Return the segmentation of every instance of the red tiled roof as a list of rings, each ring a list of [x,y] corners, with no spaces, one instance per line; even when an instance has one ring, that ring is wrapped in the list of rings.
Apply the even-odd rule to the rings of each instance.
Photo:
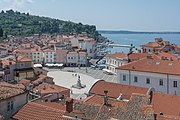
[[[55,50],[50,49],[47,49],[43,50],[43,52],[55,52]]]
[[[19,84],[22,84],[26,86],[26,85],[30,84],[31,81],[30,80],[22,79],[24,80],[20,80]]]
[[[127,57],[131,60],[138,60],[148,56],[149,55],[151,54],[148,53],[133,53],[131,54]]]
[[[169,53],[164,52],[160,52],[156,54],[160,59],[163,57],[168,59],[172,58],[172,60],[177,60],[178,58],[178,57]]]
[[[64,106],[61,105],[56,103],[48,102],[29,102],[29,103],[22,107],[13,117],[14,119],[25,120],[71,120],[70,118],[66,118],[62,116],[66,113],[64,112],[66,112]]]
[[[33,61],[25,56],[22,56],[20,54],[17,58],[18,61],[23,62],[30,62]],[[16,59],[12,59],[15,61],[16,63]]]
[[[13,61],[6,60],[2,60],[2,64],[5,65],[10,65],[10,61],[13,65],[14,64],[16,63]]]
[[[44,94],[51,93],[55,93],[53,92],[57,93],[60,93],[64,91],[69,90],[69,89],[64,87],[53,84],[45,83],[44,82],[42,83],[32,89],[37,90],[41,93]]]
[[[55,51],[58,52],[63,52],[67,53],[69,51],[67,50],[58,49],[58,50]]]
[[[24,91],[18,87],[17,86],[6,83],[0,83],[0,100],[6,99],[20,94],[25,93],[25,91]]]
[[[143,72],[151,72],[165,74],[180,75],[180,61],[176,60],[173,61],[169,60],[161,60],[158,56],[154,55],[148,57],[151,57],[149,58],[144,58],[137,61],[132,62],[125,65],[121,66],[115,69],[124,70],[140,71]]]
[[[154,92],[152,96],[152,100],[151,104],[153,107],[155,113],[158,114],[161,112],[166,116],[177,117],[180,119],[180,96],[172,95],[168,94],[164,94],[156,92]]]
[[[124,99],[130,99],[130,98],[133,92],[134,93],[146,94],[148,90],[148,88],[147,88],[132,86],[121,84],[111,82],[107,82],[103,80],[99,80],[101,81],[97,81],[91,88],[89,92],[90,94],[103,95],[104,95],[104,90],[108,90],[108,94],[106,94],[110,97],[114,98],[118,98],[120,94],[122,94]]]
[[[153,47],[153,48],[157,47],[161,47],[161,45],[160,45],[156,42],[150,42],[148,43],[140,46],[145,47]]]
[[[100,97],[102,96],[97,95],[93,95],[89,97],[85,99],[84,98],[84,102],[91,104],[103,105],[104,103],[104,98]],[[110,98],[109,97],[108,102],[111,106],[112,107],[118,107],[118,106],[123,110],[125,110],[127,106],[128,102],[126,101],[119,100]]]
[[[106,57],[115,58],[126,58],[128,56],[126,54],[122,52],[117,52],[119,53],[111,54],[107,54]]]
[[[29,52],[41,52],[43,51],[39,48],[35,49],[37,48],[33,48],[29,49],[17,49],[13,51],[19,53],[26,52],[24,53]]]

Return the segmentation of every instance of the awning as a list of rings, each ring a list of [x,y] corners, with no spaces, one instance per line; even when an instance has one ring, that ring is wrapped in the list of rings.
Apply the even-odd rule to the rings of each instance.
[[[47,62],[46,66],[53,67],[51,66],[58,67],[56,66],[61,67],[64,65],[62,64],[56,64],[58,63],[54,64],[48,64]]]
[[[114,73],[112,71],[107,69],[104,69],[102,70],[110,73]]]
[[[34,67],[42,67],[42,65],[40,64],[34,64]]]

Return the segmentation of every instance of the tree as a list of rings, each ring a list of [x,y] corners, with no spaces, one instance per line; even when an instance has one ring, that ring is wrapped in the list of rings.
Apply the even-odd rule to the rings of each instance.
[[[0,37],[3,37],[3,31],[1,27],[0,30]]]

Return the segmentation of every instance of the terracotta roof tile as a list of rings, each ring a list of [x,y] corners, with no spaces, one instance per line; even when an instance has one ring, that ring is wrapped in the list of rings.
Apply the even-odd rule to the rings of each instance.
[[[69,89],[64,87],[53,84],[45,83],[44,82],[35,87],[34,88],[33,90],[37,90],[41,93],[43,94],[54,93],[55,92],[56,93],[60,93],[64,91],[69,90]]]
[[[89,97],[85,99],[84,98],[84,102],[91,104],[103,105],[104,103],[104,98],[101,96],[97,95],[93,95]],[[110,98],[109,97],[108,102],[111,106],[112,107],[118,107],[118,106],[123,110],[125,110],[127,106],[128,102],[129,101],[124,101],[120,100],[122,101],[116,99]]]
[[[29,102],[29,103],[22,107],[13,117],[14,119],[27,120],[70,120],[72,119],[68,118],[63,117],[63,116],[65,113],[64,106],[62,106],[56,103],[48,102],[42,103],[44,102]]]
[[[115,58],[126,58],[128,56],[126,54],[122,52],[118,52],[118,53],[111,54],[107,54],[106,57]]]
[[[178,115],[180,120],[180,96],[172,95],[168,94],[164,94],[156,92],[154,92],[152,96],[152,100],[151,105],[153,105],[153,108],[156,114],[159,114],[161,112],[165,115],[173,117],[174,116],[175,118],[175,116],[177,117]]]
[[[125,65],[121,66],[115,69],[126,70],[138,71],[145,72],[151,72],[165,74],[180,75],[180,70],[179,72],[180,66],[180,61],[178,60],[163,60],[158,57],[159,56],[153,55],[151,56],[149,56],[145,58],[141,59],[137,61],[132,62]]]
[[[27,56],[19,55],[17,58],[18,61],[23,62],[31,62],[32,60],[26,57]],[[12,59],[15,61],[16,63],[16,59]]]
[[[131,60],[138,60],[148,56],[149,55],[151,54],[148,53],[133,53],[131,54],[127,57]]]
[[[90,94],[103,95],[104,95],[104,90],[108,90],[108,94],[106,94],[110,97],[115,98],[115,99],[119,97],[120,94],[122,94],[124,99],[130,99],[130,98],[132,94],[133,93],[137,93],[146,94],[148,90],[148,88],[147,88],[132,86],[121,84],[111,82],[107,82],[103,80],[99,80],[101,81],[96,82],[91,88],[89,92]]]
[[[157,47],[161,47],[161,45],[160,45],[156,42],[150,42],[148,43],[140,46],[145,47],[153,47],[153,48]]]
[[[18,87],[17,86],[6,83],[0,83],[0,100],[7,99],[7,98],[15,96],[21,94],[26,92],[24,91]]]
[[[169,53],[164,52],[160,52],[156,54],[160,59],[163,57],[170,60],[170,59],[175,60],[179,59],[178,58],[178,57]]]

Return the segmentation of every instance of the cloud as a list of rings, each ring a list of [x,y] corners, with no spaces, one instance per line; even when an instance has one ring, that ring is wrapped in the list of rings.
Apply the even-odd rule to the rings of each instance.
[[[0,0],[0,4],[3,4],[3,8],[1,9],[5,10],[14,9],[12,10],[23,11],[21,10],[26,11],[27,11],[26,7],[24,7],[28,4],[30,4],[34,3],[34,0]]]

